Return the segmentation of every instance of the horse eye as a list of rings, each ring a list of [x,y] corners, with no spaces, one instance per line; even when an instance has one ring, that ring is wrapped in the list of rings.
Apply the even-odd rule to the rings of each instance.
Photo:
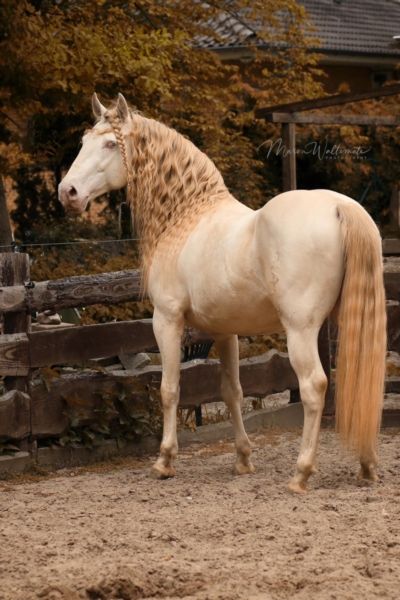
[[[115,141],[109,140],[105,142],[104,147],[108,149],[114,149],[116,146],[117,145]]]

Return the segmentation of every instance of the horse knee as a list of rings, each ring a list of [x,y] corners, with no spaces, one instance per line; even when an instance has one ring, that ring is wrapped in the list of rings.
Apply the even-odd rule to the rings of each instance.
[[[221,395],[224,401],[228,404],[237,402],[241,403],[243,396],[243,392],[240,383],[233,383],[230,381],[222,378],[221,385]]]
[[[179,398],[179,385],[173,385],[165,383],[162,383],[160,388],[162,403],[164,407],[169,408],[174,406],[178,404]]]

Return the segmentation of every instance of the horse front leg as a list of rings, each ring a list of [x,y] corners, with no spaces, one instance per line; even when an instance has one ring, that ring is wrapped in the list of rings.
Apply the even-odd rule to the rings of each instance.
[[[235,334],[227,337],[216,338],[215,343],[221,362],[221,394],[224,401],[230,410],[234,431],[237,456],[236,463],[234,468],[235,474],[242,474],[253,473],[255,470],[250,458],[251,452],[251,446],[244,427],[241,410],[241,406],[243,401],[243,393],[239,378],[239,361],[238,338]]]
[[[176,457],[178,452],[177,431],[177,408],[179,401],[179,385],[181,354],[181,340],[184,324],[182,316],[175,316],[166,315],[155,309],[153,317],[153,329],[160,350],[162,365],[161,398],[163,411],[163,434],[159,457],[153,466],[152,472],[155,477],[162,479],[175,476],[173,461]]]

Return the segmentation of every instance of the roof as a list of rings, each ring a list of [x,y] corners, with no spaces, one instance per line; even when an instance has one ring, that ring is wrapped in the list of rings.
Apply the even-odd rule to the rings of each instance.
[[[322,52],[374,55],[378,54],[400,58],[400,42],[393,39],[394,36],[400,36],[400,0],[297,0],[305,7],[309,18],[315,29],[311,36],[319,38],[320,44],[317,49]],[[245,47],[250,43],[255,44],[260,47],[268,45],[261,40],[257,40],[257,24],[246,23],[245,18],[238,19],[224,14],[214,20],[212,25],[219,38],[218,42],[206,36],[198,39],[198,43],[201,47],[219,50],[232,48]]]

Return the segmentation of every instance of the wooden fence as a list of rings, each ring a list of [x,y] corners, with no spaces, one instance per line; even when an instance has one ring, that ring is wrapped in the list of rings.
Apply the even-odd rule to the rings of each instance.
[[[133,396],[143,394],[144,390],[158,390],[161,378],[161,366],[153,365],[133,370],[75,370],[59,374],[47,373],[49,380],[37,379],[35,374],[39,368],[71,365],[81,366],[91,359],[145,351],[156,352],[157,348],[150,319],[32,331],[30,324],[30,312],[51,309],[57,310],[100,303],[109,304],[140,299],[138,272],[133,270],[86,276],[78,276],[36,283],[29,280],[29,260],[27,254],[0,254],[0,311],[4,316],[3,334],[0,338],[0,376],[5,377],[6,392],[0,399],[0,439],[22,441],[22,447],[27,448],[40,438],[61,436],[68,428],[71,420],[71,405],[77,404],[79,409],[74,415],[85,414],[81,422],[86,422],[98,410],[102,395],[116,394],[122,389]],[[241,378],[245,394],[249,396],[260,397],[287,389],[294,390],[299,386],[286,354],[271,350],[263,355],[241,361]],[[220,400],[218,360],[197,359],[181,364],[181,407],[193,407]],[[181,344],[185,347],[209,341],[209,336],[189,328],[185,333]]]
[[[155,364],[133,370],[61,370],[60,374],[47,368],[62,365],[82,366],[91,359],[145,351],[157,351],[150,319],[35,331],[31,330],[30,315],[33,311],[56,310],[99,303],[109,304],[140,299],[138,272],[131,270],[96,275],[72,277],[38,283],[30,281],[28,254],[0,254],[0,311],[3,315],[3,333],[0,337],[0,376],[4,377],[5,392],[0,398],[0,440],[17,440],[21,448],[29,450],[39,439],[61,436],[71,424],[71,407],[75,409],[75,423],[84,423],[99,410],[102,396],[118,393],[118,389],[131,394],[133,399],[159,389],[162,368]],[[298,384],[286,354],[272,350],[262,355],[242,360],[240,364],[241,380],[245,395],[261,398],[271,393],[292,389],[295,397]],[[192,407],[220,400],[218,361],[210,359],[198,359],[181,364],[181,406]],[[388,302],[389,330],[389,349],[400,352],[400,273],[386,272],[385,279]],[[182,342],[183,346],[205,342],[210,338],[200,332],[188,329]],[[387,382],[388,391],[400,391],[398,378],[390,378]],[[39,379],[35,375],[40,367],[45,368],[45,376]]]

